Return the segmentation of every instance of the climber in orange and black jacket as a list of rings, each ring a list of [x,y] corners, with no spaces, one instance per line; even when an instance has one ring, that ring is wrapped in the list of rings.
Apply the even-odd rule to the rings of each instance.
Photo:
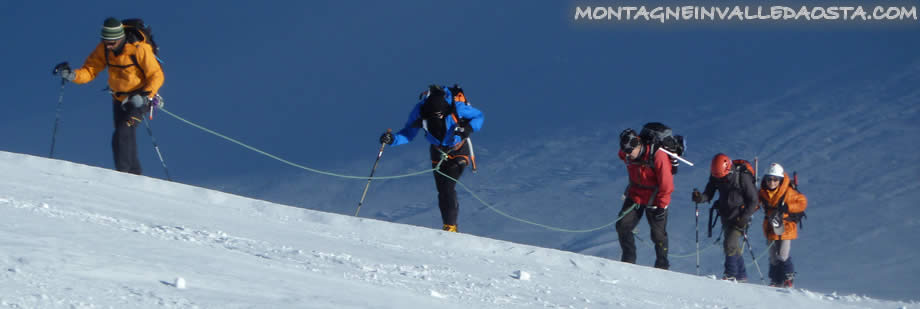
[[[763,179],[759,193],[759,198],[765,210],[765,219],[763,225],[766,240],[774,242],[770,249],[770,262],[769,275],[771,279],[771,286],[792,288],[794,284],[795,270],[790,254],[792,240],[797,238],[798,234],[797,224],[807,207],[807,198],[794,187],[792,182],[780,164],[772,163]]]
[[[144,113],[164,82],[164,74],[152,47],[144,37],[135,37],[134,32],[126,36],[125,26],[117,19],[111,17],[105,20],[101,33],[101,40],[80,68],[72,70],[66,61],[55,66],[55,72],[64,79],[79,84],[88,83],[97,77],[104,69],[108,68],[108,85],[112,92],[113,100],[113,112],[115,131],[112,138],[112,147],[116,170],[140,175],[142,171],[138,157],[135,135],[135,127],[142,119]]]

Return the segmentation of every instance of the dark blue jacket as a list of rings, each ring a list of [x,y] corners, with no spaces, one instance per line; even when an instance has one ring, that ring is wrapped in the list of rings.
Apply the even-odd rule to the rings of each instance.
[[[448,132],[441,141],[427,132],[427,128],[426,120],[421,119],[420,110],[427,96],[414,106],[403,129],[394,134],[394,146],[408,143],[418,134],[419,129],[426,130],[426,138],[431,144],[446,147],[452,147],[462,142],[461,137],[453,133],[457,126],[457,122],[461,119],[467,119],[474,132],[480,131],[484,121],[484,116],[482,112],[466,103],[462,102],[455,102],[451,93],[446,87],[442,87],[445,92],[445,98],[454,108],[455,112],[444,117],[445,126]]]

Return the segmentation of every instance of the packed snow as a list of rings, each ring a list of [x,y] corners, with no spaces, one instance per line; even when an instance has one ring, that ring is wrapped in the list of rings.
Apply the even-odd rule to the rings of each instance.
[[[5,171],[0,183],[0,244],[2,269],[0,307],[13,308],[766,308],[910,308],[916,304],[879,300],[857,295],[842,295],[738,283],[617,262],[603,258],[415,226],[354,217],[286,206],[186,185],[68,162],[0,151],[0,170]]]

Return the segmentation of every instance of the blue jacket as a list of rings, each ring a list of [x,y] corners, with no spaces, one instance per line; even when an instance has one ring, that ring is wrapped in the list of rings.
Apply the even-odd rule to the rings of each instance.
[[[461,137],[453,133],[457,125],[454,115],[462,119],[469,119],[469,123],[475,133],[481,130],[484,120],[484,116],[482,112],[466,103],[462,102],[454,102],[453,96],[446,87],[442,87],[445,92],[446,99],[451,105],[455,107],[455,114],[447,115],[444,119],[448,134],[445,134],[444,140],[439,140],[426,131],[426,138],[431,144],[440,146],[449,147],[455,146],[462,141]],[[394,134],[394,141],[393,146],[409,143],[417,134],[420,129],[424,129],[423,127],[420,113],[421,107],[424,104],[425,98],[421,98],[423,99],[415,105],[403,129]]]

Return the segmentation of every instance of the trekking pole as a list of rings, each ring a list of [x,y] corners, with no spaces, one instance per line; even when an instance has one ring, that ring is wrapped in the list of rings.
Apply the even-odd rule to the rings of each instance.
[[[753,249],[749,241],[746,231],[744,231],[743,234],[745,243],[746,243],[749,249],[749,251],[752,257],[752,261],[753,261],[757,270],[760,275],[761,281],[763,284],[767,284],[765,282],[764,276],[760,268],[755,255],[753,251]]]
[[[757,174],[759,171],[759,159],[756,155],[754,160],[755,164],[755,171],[754,176],[755,174],[755,181],[756,179]]]
[[[358,216],[361,207],[364,201],[375,171],[381,157],[384,149],[387,143],[381,143],[380,149],[379,149],[377,157],[373,166],[369,177],[366,185],[363,191],[362,195],[355,213],[355,216]],[[387,133],[391,133],[393,129],[387,129]]]
[[[143,121],[153,144],[155,150],[163,167],[168,181],[172,181],[165,161],[158,147],[158,145],[150,127],[148,121]]]
[[[56,114],[52,137],[51,147],[49,155],[49,158],[53,158],[54,151],[56,140],[56,135],[59,125],[60,111],[61,113],[63,98],[64,90],[67,80],[61,77],[61,86],[59,96],[59,101],[56,110]],[[54,70],[54,74],[57,74],[58,70]]]
[[[699,239],[699,225],[698,227],[699,219],[699,211],[698,204],[699,203],[695,202],[695,215],[696,221],[695,219],[696,241],[696,265],[697,275],[700,275],[700,260]],[[698,189],[694,188],[693,192],[699,192]]]
[[[470,158],[472,162],[471,165],[472,172],[475,173],[477,172],[477,168],[475,159],[475,155],[472,142],[470,137],[466,137],[466,141],[469,145],[470,151]]]
[[[757,178],[759,171],[759,160],[757,156],[755,156],[754,163],[755,168],[754,173],[755,185],[760,183],[758,178]]]

